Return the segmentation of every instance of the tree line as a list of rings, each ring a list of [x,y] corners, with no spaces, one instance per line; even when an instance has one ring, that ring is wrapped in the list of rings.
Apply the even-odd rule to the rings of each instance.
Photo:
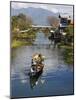
[[[17,16],[12,16],[11,19],[11,27],[12,31],[15,31],[17,29],[22,30],[26,30],[29,26],[30,28],[31,23],[32,25],[32,20],[30,16],[25,15],[21,13],[22,14],[20,14]]]

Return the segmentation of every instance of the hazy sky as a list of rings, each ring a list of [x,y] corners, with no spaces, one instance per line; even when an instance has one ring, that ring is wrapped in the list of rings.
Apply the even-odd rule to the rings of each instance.
[[[32,3],[34,4],[30,3],[26,3],[16,2],[12,2],[11,5],[12,8],[16,9],[25,8],[32,7],[37,8],[41,8],[46,9],[55,13],[59,12],[59,13],[67,15],[71,15],[69,16],[73,17],[73,6],[69,5],[57,5],[53,4],[55,5],[51,4],[40,4]]]

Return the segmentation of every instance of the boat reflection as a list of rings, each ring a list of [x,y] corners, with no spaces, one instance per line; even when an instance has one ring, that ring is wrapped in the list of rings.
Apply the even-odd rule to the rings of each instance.
[[[39,72],[34,75],[30,75],[30,86],[32,90],[38,83],[38,80],[41,75],[43,71],[43,70]]]

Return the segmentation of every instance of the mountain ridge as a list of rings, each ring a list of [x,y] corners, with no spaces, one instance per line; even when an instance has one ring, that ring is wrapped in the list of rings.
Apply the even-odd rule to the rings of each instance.
[[[42,8],[38,8],[28,7],[29,8],[24,8],[16,9],[12,8],[11,11],[11,16],[16,16],[21,13],[22,13],[31,17],[33,21],[33,24],[42,25],[48,25],[49,24],[48,21],[48,16],[54,16],[58,17],[58,13],[53,13],[53,12]]]

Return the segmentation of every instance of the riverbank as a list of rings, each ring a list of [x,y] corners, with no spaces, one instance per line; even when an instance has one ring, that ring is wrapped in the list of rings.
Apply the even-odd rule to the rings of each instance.
[[[64,61],[69,64],[73,64],[74,57],[73,59],[74,56],[73,51],[73,47],[69,47],[65,48],[63,55],[64,53]]]
[[[74,56],[74,54],[73,49],[74,49],[72,45],[62,45],[58,48],[63,49],[63,52],[62,53],[65,63],[69,64],[73,64]]]
[[[17,40],[13,40],[11,47],[12,48],[16,48],[24,45],[27,46],[28,44],[28,46],[33,44],[26,41],[25,42]]]
[[[36,36],[36,32],[32,30],[30,30],[26,33],[27,32],[23,33],[15,33],[15,36],[14,34],[12,38],[14,39],[12,39],[11,48],[16,48],[24,45],[27,46],[32,45],[34,40],[35,40]]]

